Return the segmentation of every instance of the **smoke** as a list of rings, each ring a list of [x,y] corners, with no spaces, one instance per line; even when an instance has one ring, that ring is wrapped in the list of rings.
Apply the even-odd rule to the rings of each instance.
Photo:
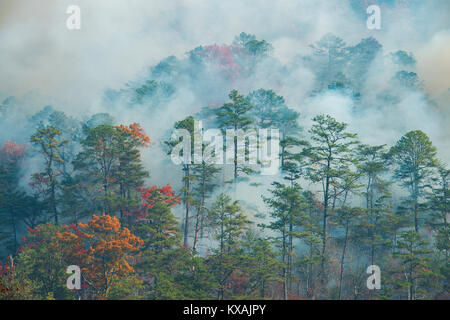
[[[226,1],[218,2],[202,0],[154,0],[150,1],[134,0],[125,2],[118,0],[99,0],[94,2],[86,0],[37,1],[15,0],[2,0],[0,9],[0,58],[3,64],[0,79],[2,91],[15,96],[36,90],[46,95],[59,98],[62,106],[70,110],[74,108],[86,110],[106,87],[119,88],[126,79],[131,79],[146,66],[151,65],[169,55],[182,56],[197,45],[230,43],[235,35],[243,31],[257,35],[275,45],[275,56],[284,62],[294,55],[306,52],[309,44],[328,32],[333,32],[349,41],[357,42],[366,32],[365,21],[357,16],[349,2],[343,1]],[[67,7],[73,3],[81,7],[82,30],[70,31],[66,29]]]
[[[56,1],[0,0],[0,98],[11,96],[18,97],[14,119],[22,119],[49,104],[62,111],[79,118],[99,112],[109,112],[121,123],[140,122],[154,143],[150,149],[144,151],[144,158],[152,173],[152,183],[178,185],[181,171],[169,162],[161,145],[174,122],[199,111],[207,101],[222,104],[230,88],[235,88],[245,95],[260,88],[271,89],[284,97],[288,106],[301,113],[301,126],[308,130],[312,117],[320,113],[330,114],[340,121],[349,123],[349,130],[358,133],[363,142],[377,144],[392,144],[408,130],[421,129],[431,136],[446,161],[450,159],[447,124],[449,124],[448,93],[450,72],[448,1],[425,2],[421,1],[380,1],[382,20],[382,30],[367,30],[365,7],[378,1],[256,0],[211,1],[207,0],[126,0],[64,0]],[[181,61],[186,58],[186,53],[199,45],[230,44],[240,32],[250,33],[271,43],[274,48],[272,58],[260,62],[248,78],[229,82],[212,77],[192,83],[180,76],[176,92],[168,102],[150,110],[144,107],[125,108],[120,101],[113,104],[104,103],[102,99],[106,88],[123,89],[128,81],[144,78],[149,68],[168,56],[175,56]],[[331,91],[311,96],[316,80],[314,75],[297,57],[311,54],[310,44],[330,32],[344,39],[349,46],[355,45],[363,38],[374,36],[383,46],[383,50],[370,66],[362,92],[362,101],[356,103],[346,91]],[[412,52],[418,61],[416,71],[424,82],[425,93],[414,92],[394,87],[389,81],[398,69],[389,58],[389,54],[397,50]],[[79,5],[81,9],[81,30],[68,31],[66,27],[66,10],[69,5]],[[23,138],[26,133],[10,123],[2,129],[1,140]],[[397,93],[397,104],[383,105],[377,97],[390,89]],[[259,178],[263,184],[257,191],[266,190],[273,178]],[[240,184],[241,195],[254,192],[251,187]],[[436,106],[429,102],[435,98]]]
[[[441,94],[450,87],[450,30],[446,30],[435,34],[417,53],[418,63],[418,73],[424,80],[427,91],[434,95]]]

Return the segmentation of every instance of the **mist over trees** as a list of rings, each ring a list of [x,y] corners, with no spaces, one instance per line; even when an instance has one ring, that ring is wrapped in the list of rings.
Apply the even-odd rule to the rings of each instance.
[[[296,57],[291,65],[283,65],[271,54],[276,48],[266,41],[243,32],[229,45],[202,45],[187,52],[185,58],[167,57],[118,90],[106,89],[101,103],[112,111],[85,115],[71,116],[49,105],[26,117],[20,128],[2,131],[0,139],[0,299],[419,299],[449,299],[449,249],[450,169],[423,127],[408,129],[386,126],[396,142],[389,144],[384,140],[367,144],[367,137],[382,127],[372,113],[383,114],[390,107],[396,110],[405,102],[405,97],[414,96],[432,110],[433,100],[424,92],[422,82],[415,70],[416,58],[406,51],[384,52],[382,44],[370,36],[351,46],[334,34],[326,34],[311,45],[311,54]],[[169,156],[181,139],[171,139],[173,130],[186,129],[194,151],[195,120],[201,120],[205,130],[276,128],[280,131],[280,167],[276,175],[262,177],[256,165],[240,165],[237,160],[237,137],[233,141],[233,164],[214,165],[205,161],[173,164]],[[313,85],[305,93],[308,109],[293,104],[281,94],[303,84],[288,77],[298,64],[313,75]],[[371,66],[381,63],[396,66],[387,86],[373,93],[369,87]],[[10,128],[21,119],[15,110],[21,100],[10,96],[0,104],[0,127]],[[316,99],[331,110],[340,100],[351,101],[350,115],[355,122],[367,115],[368,120],[359,125],[327,113],[324,107],[315,109],[311,101]],[[69,265],[79,265],[82,274],[80,290],[69,290],[66,285]],[[366,284],[370,264],[381,268],[381,290],[369,290]],[[290,87],[255,87],[255,79],[262,76],[283,79]],[[190,95],[202,104],[192,108]],[[170,121],[159,117],[163,112],[170,113]],[[209,145],[202,141],[200,148],[204,151]]]

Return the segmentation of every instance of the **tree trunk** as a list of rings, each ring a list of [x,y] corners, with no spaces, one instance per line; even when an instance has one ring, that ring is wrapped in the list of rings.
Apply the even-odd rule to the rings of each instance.
[[[282,252],[283,271],[283,300],[287,300],[287,279],[286,260],[286,232],[284,227],[283,229],[283,235]]]
[[[321,276],[322,280],[324,280],[325,274],[325,267],[326,253],[327,231],[327,214],[328,204],[329,182],[329,178],[327,175],[326,180],[324,195],[324,199],[323,220],[322,241],[322,247],[321,268]]]
[[[341,259],[340,268],[340,272],[339,291],[339,300],[341,300],[342,296],[342,287],[344,271],[344,266],[345,256],[347,244],[348,234],[349,226],[349,222],[347,219],[346,226],[346,231],[345,233],[344,244]]]
[[[186,174],[185,179],[186,177],[185,186],[186,190],[185,191],[185,198],[186,196],[185,203],[185,218],[184,235],[184,239],[183,243],[184,247],[188,248],[188,241],[189,221],[189,199],[190,177],[190,164],[186,165]]]
[[[238,149],[237,148],[238,141],[236,134],[237,130],[237,126],[235,124],[234,133],[235,133],[234,140],[234,175],[235,185],[238,175],[238,157],[237,153]]]
[[[192,251],[194,255],[197,249],[199,236],[201,215],[202,207],[199,207],[197,212],[196,219],[195,229],[193,245]]]

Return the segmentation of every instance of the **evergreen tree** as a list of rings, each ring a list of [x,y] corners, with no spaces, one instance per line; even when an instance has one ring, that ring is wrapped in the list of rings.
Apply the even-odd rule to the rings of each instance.
[[[262,128],[275,128],[280,130],[281,138],[280,144],[281,148],[281,165],[284,166],[285,154],[285,149],[292,141],[301,129],[297,122],[300,114],[286,106],[284,98],[278,95],[272,90],[259,89],[250,93],[247,97],[247,100],[255,107],[250,111],[254,119],[254,124]]]
[[[435,260],[443,277],[442,291],[444,295],[449,292],[450,284],[450,264],[449,260],[450,240],[450,229],[448,226],[448,214],[450,207],[450,170],[446,168],[443,164],[440,164],[438,168],[439,176],[433,179],[432,189],[428,196],[429,206],[431,213],[427,224],[430,226],[434,236],[434,245],[437,252]]]
[[[358,147],[358,155],[360,158],[358,169],[362,176],[363,184],[363,193],[367,215],[362,220],[359,228],[367,230],[367,236],[364,240],[368,242],[370,249],[369,258],[371,265],[375,265],[376,247],[387,243],[385,238],[387,234],[382,231],[389,225],[383,225],[390,220],[386,218],[391,212],[391,205],[386,201],[392,197],[389,189],[390,183],[384,179],[384,175],[388,170],[388,165],[386,159],[386,151],[384,145],[377,146],[361,145]]]
[[[20,179],[19,174],[22,162],[25,155],[25,145],[21,146],[14,142],[6,141],[0,148],[0,225],[2,230],[0,232],[0,241],[5,241],[7,249],[15,253],[18,247],[18,229],[20,220],[25,217],[26,204],[24,200],[26,196],[19,186]],[[3,230],[5,234],[2,236]]]
[[[233,273],[242,263],[243,255],[240,246],[240,241],[244,231],[246,229],[249,222],[247,218],[243,213],[238,201],[232,201],[230,197],[224,194],[220,194],[217,198],[208,214],[209,225],[215,232],[215,237],[218,242],[218,247],[214,250],[214,254],[208,258],[211,270],[215,277],[217,284],[217,299],[222,300],[231,295],[229,286]]]
[[[186,248],[181,247],[180,242],[182,237],[176,219],[171,210],[171,208],[179,203],[180,199],[176,196],[171,187],[168,185],[164,187],[141,188],[142,207],[140,211],[135,214],[131,229],[134,234],[144,241],[141,251],[141,257],[136,267],[139,272],[147,279],[148,295],[149,298],[168,298],[167,292],[174,289],[174,283],[173,278],[181,268],[185,268],[188,266],[180,266],[180,262],[185,261]]]
[[[47,299],[49,296],[55,299],[69,299],[73,296],[65,285],[67,277],[66,270],[68,265],[64,259],[64,255],[59,244],[57,233],[64,229],[60,226],[49,224],[38,225],[35,229],[29,229],[23,248],[18,255],[16,261],[16,270],[19,276],[22,276],[29,280],[33,288],[33,294],[39,299]]]
[[[282,264],[278,261],[276,252],[272,248],[270,241],[266,239],[258,237],[253,231],[248,231],[241,243],[243,250],[243,264],[241,268],[243,276],[246,278],[245,287],[240,298],[249,299],[255,298],[260,299],[266,299],[272,288],[277,284],[283,281],[279,276],[279,271],[282,267]]]
[[[192,188],[192,184],[196,177],[192,173],[192,161],[188,161],[187,163],[183,162],[182,169],[184,171],[184,175],[182,179],[183,185],[181,192],[182,196],[181,199],[185,205],[184,226],[184,232],[183,243],[186,248],[188,245],[189,228],[190,220],[190,211],[193,200]],[[195,119],[191,116],[188,117],[175,123],[174,129],[182,129],[187,130],[190,134],[191,148],[189,152],[194,155],[194,123]],[[173,149],[180,141],[165,141],[165,143],[169,148],[168,154],[172,153]],[[190,156],[187,158],[192,160]]]
[[[321,259],[321,223],[320,219],[321,207],[320,203],[311,191],[305,191],[302,193],[306,202],[306,213],[302,225],[301,236],[302,240],[306,245],[306,250],[304,254],[300,256],[297,262],[297,268],[299,275],[303,277],[305,285],[305,296],[311,299],[315,299],[317,291],[316,288],[317,278],[320,274],[317,270],[320,265]],[[299,296],[300,294],[300,285],[299,287]]]
[[[220,170],[216,166],[207,164],[203,159],[202,164],[193,166],[192,174],[194,178],[193,194],[195,206],[197,211],[195,219],[194,238],[192,250],[194,254],[197,252],[198,242],[199,244],[199,239],[203,234],[203,230],[205,217],[206,201],[207,199],[212,193],[217,186],[216,180],[216,176]]]
[[[44,159],[45,167],[43,172],[34,174],[34,179],[43,179],[47,184],[45,200],[56,224],[58,224],[58,209],[57,200],[60,182],[58,176],[62,175],[59,168],[64,162],[60,154],[60,148],[70,141],[66,139],[60,141],[59,137],[62,133],[59,129],[53,126],[47,126],[42,128],[38,128],[35,133],[31,137],[31,142],[37,146],[39,151]]]
[[[253,105],[243,96],[239,94],[237,90],[232,90],[229,95],[229,97],[232,102],[226,103],[216,111],[218,124],[224,131],[227,129],[234,129],[234,133],[236,134],[238,129],[246,130],[252,123],[251,117],[249,113],[253,108]],[[234,166],[234,181],[236,182],[240,172],[247,173],[252,172],[246,165],[239,166],[238,161],[238,140],[236,135],[233,139],[234,151],[234,156],[233,160]]]
[[[270,191],[273,197],[269,198],[263,198],[264,202],[271,208],[271,216],[273,221],[269,224],[266,227],[276,232],[274,239],[276,245],[280,251],[281,261],[283,265],[281,276],[283,280],[283,299],[287,299],[292,280],[293,268],[294,242],[294,238],[298,238],[302,235],[298,231],[298,227],[302,224],[305,214],[306,205],[305,200],[300,191],[301,189],[299,185],[288,186],[275,182],[271,184],[275,187]]]
[[[313,51],[313,55],[307,58],[307,62],[317,74],[317,79],[319,82],[319,86],[321,89],[328,86],[330,84],[341,74],[346,64],[348,57],[348,51],[345,43],[341,38],[329,33],[325,35],[318,41],[310,46]]]
[[[117,177],[117,182],[119,190],[120,199],[118,204],[121,218],[125,215],[130,215],[131,211],[135,210],[139,207],[140,195],[138,189],[143,187],[144,179],[149,176],[149,172],[144,167],[142,163],[139,147],[149,147],[150,140],[138,123],[133,123],[129,127],[122,125],[115,128],[118,129],[120,154],[118,158],[118,162],[115,168],[114,176]]]
[[[426,188],[433,173],[433,168],[437,166],[436,150],[428,136],[419,130],[409,132],[402,137],[390,151],[395,166],[394,173],[394,178],[398,180],[403,187],[407,188],[410,195],[411,209],[414,221],[414,228],[415,232],[419,232],[419,212],[422,205],[421,201],[424,195],[424,189]]]
[[[396,250],[394,253],[394,257],[400,260],[399,272],[402,276],[401,280],[394,282],[398,287],[407,289],[407,296],[408,300],[415,300],[419,298],[425,293],[422,288],[426,283],[430,277],[434,276],[430,266],[430,255],[431,251],[427,248],[428,243],[424,240],[422,238],[420,234],[413,230],[409,230],[401,233],[399,238],[396,243]]]
[[[330,205],[334,203],[333,198],[336,199],[337,191],[335,187],[335,193],[332,192],[333,184],[337,184],[338,180],[342,178],[352,165],[356,165],[353,150],[354,145],[358,143],[356,139],[356,134],[345,132],[347,124],[339,122],[330,116],[320,115],[313,118],[314,123],[310,131],[312,141],[311,146],[305,149],[303,153],[308,159],[307,177],[313,182],[321,183],[323,195],[322,198],[323,209],[322,226],[322,248],[321,277],[325,278],[325,268],[328,231],[327,229]]]
[[[118,198],[115,194],[115,190],[117,179],[114,175],[115,169],[119,163],[119,158],[121,154],[120,137],[119,131],[113,125],[101,125],[91,128],[85,127],[86,136],[81,142],[82,148],[81,152],[77,155],[74,161],[74,169],[81,174],[80,180],[98,190],[92,200],[95,204],[93,210],[114,215],[118,207],[117,202]]]

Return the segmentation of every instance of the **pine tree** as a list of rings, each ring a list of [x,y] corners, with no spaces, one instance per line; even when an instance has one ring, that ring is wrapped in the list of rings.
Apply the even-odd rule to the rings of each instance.
[[[351,236],[351,229],[353,228],[356,221],[364,212],[362,208],[354,207],[343,206],[337,210],[335,219],[340,227],[344,228],[344,236],[342,240],[342,251],[340,260],[339,277],[339,293],[338,297],[340,301],[343,297],[343,285],[344,275],[345,259],[347,250]]]
[[[79,198],[88,198],[93,208],[102,212],[114,215],[119,213],[121,218],[139,207],[139,194],[138,189],[144,184],[144,178],[148,176],[148,171],[143,168],[139,148],[147,146],[150,141],[138,123],[134,123],[129,126],[115,126],[103,124],[92,128],[85,126],[86,137],[81,141],[82,149],[73,162],[77,175],[66,186],[65,198],[69,205],[77,207]]]
[[[240,246],[240,240],[249,222],[246,216],[242,213],[242,208],[237,201],[232,201],[230,197],[222,193],[217,198],[208,214],[209,225],[215,232],[215,237],[219,244],[215,250],[213,255],[208,258],[209,262],[217,283],[217,299],[222,300],[230,295],[229,285],[234,271],[242,264],[242,254]]]
[[[176,219],[171,210],[171,208],[180,203],[180,199],[175,193],[169,185],[162,187],[141,188],[142,203],[140,211],[136,212],[131,223],[131,231],[144,241],[141,247],[141,256],[138,261],[136,269],[146,280],[148,291],[147,298],[161,298],[168,297],[168,291],[175,289],[173,279],[180,268],[185,268],[188,266],[179,266],[186,259],[187,249],[181,246],[181,240],[182,236]]]
[[[450,233],[448,225],[448,215],[450,208],[450,170],[445,168],[442,164],[438,168],[438,177],[434,178],[434,183],[432,186],[432,191],[429,195],[429,206],[431,213],[428,223],[432,228],[435,233],[436,241],[436,247],[444,252],[445,260],[448,263],[450,240],[449,242]]]
[[[414,230],[419,233],[419,210],[422,205],[420,201],[424,195],[424,189],[426,188],[433,173],[433,168],[437,166],[436,153],[436,149],[427,135],[419,130],[411,131],[406,134],[397,142],[395,146],[391,148],[390,153],[395,167],[394,174],[394,178],[400,181],[402,185],[409,191],[414,222]]]
[[[316,286],[318,273],[316,268],[320,266],[321,258],[321,223],[320,219],[321,207],[320,203],[311,191],[303,191],[303,195],[305,199],[306,211],[302,225],[301,234],[302,241],[306,244],[307,249],[304,255],[300,256],[297,262],[297,268],[300,275],[303,276],[305,284],[305,295],[311,299],[316,299]],[[299,295],[301,294],[299,285]]]
[[[273,182],[274,189],[270,190],[273,196],[270,198],[263,198],[264,202],[271,208],[271,216],[273,220],[271,223],[264,226],[276,232],[274,239],[276,246],[279,247],[281,259],[283,266],[281,276],[283,280],[283,299],[287,299],[292,280],[293,269],[294,239],[301,235],[297,229],[302,223],[304,218],[306,205],[305,200],[300,191],[301,189],[299,185],[288,186],[275,182]]]
[[[14,253],[17,251],[18,245],[18,229],[20,220],[25,216],[24,212],[26,207],[24,200],[26,196],[19,186],[19,174],[22,162],[25,155],[25,145],[21,146],[14,142],[6,141],[0,148],[0,223],[2,231],[5,231],[5,235],[6,247]],[[0,232],[0,240],[3,240]]]
[[[344,229],[344,236],[342,240],[342,251],[339,266],[339,291],[338,298],[341,299],[343,295],[343,283],[344,271],[345,257],[349,241],[351,238],[351,230],[358,219],[364,212],[363,208],[352,207],[347,204],[351,202],[350,195],[357,193],[361,185],[357,183],[358,179],[362,176],[360,172],[354,172],[348,169],[343,169],[341,173],[342,175],[337,183],[332,183],[334,192],[334,201],[333,206],[334,215],[332,218],[338,226]],[[339,207],[334,203],[338,197],[338,192],[341,196]]]
[[[185,205],[184,226],[184,230],[183,243],[185,247],[188,247],[189,228],[190,220],[190,211],[193,200],[192,188],[192,184],[195,178],[192,174],[192,161],[188,161],[182,165],[182,169],[184,173],[184,175],[182,179],[183,185],[181,192],[182,196],[181,199]],[[188,131],[190,135],[191,149],[189,150],[190,154],[194,154],[194,123],[195,119],[191,116],[175,123],[174,129],[183,129]],[[172,153],[173,149],[180,141],[165,141],[165,144],[169,147],[168,154]],[[192,160],[189,154],[187,158]],[[187,152],[185,149],[183,152]]]
[[[427,249],[428,242],[422,239],[420,234],[413,230],[409,230],[401,233],[396,245],[396,250],[394,254],[395,258],[399,259],[401,264],[399,271],[405,279],[395,282],[399,287],[407,289],[407,294],[408,300],[415,300],[425,293],[420,286],[426,285],[427,278],[434,276],[430,266],[430,256],[431,250]]]
[[[248,231],[242,241],[241,245],[243,249],[243,264],[241,267],[241,271],[246,279],[245,284],[245,289],[241,298],[245,298],[250,299],[254,298],[261,299],[265,299],[272,288],[278,283],[283,281],[279,276],[279,271],[282,267],[282,264],[278,261],[276,252],[272,248],[270,240],[259,237],[252,231]]]
[[[254,123],[261,128],[268,128],[273,126],[277,126],[273,123],[277,121],[277,114],[281,108],[286,107],[284,98],[282,96],[278,96],[273,90],[258,89],[258,90],[251,92],[246,98],[254,107],[249,111],[252,116]]]
[[[356,139],[356,134],[345,132],[347,124],[338,122],[337,120],[328,115],[320,115],[313,118],[314,123],[310,131],[312,141],[311,146],[305,149],[303,153],[308,159],[307,177],[313,182],[321,183],[323,195],[322,198],[323,209],[322,226],[322,247],[321,276],[323,280],[325,277],[325,265],[327,254],[326,250],[327,246],[329,208],[335,202],[329,200],[336,199],[337,189],[335,189],[336,193],[332,192],[333,183],[337,184],[339,179],[341,179],[350,166],[355,164],[355,160],[352,148],[359,142]]]
[[[118,158],[118,162],[115,168],[114,176],[116,177],[120,195],[119,204],[120,217],[124,219],[124,215],[129,215],[132,210],[136,210],[139,206],[140,196],[138,189],[142,187],[144,183],[144,179],[149,176],[149,172],[145,170],[141,160],[141,155],[138,147],[148,147],[150,143],[150,140],[138,123],[134,123],[127,127],[127,126],[122,125],[115,128],[119,130],[119,142],[120,154]]]
[[[38,128],[34,134],[31,137],[30,141],[38,147],[39,151],[43,157],[45,162],[45,167],[43,172],[34,174],[34,178],[43,179],[47,182],[47,187],[45,191],[47,204],[56,224],[58,224],[58,213],[57,199],[59,188],[59,184],[58,177],[61,173],[60,167],[64,162],[60,154],[60,148],[69,142],[67,139],[59,140],[59,136],[63,133],[59,129],[53,126],[47,126],[42,128]]]
[[[202,164],[193,166],[192,174],[194,178],[194,184],[193,188],[194,200],[197,212],[195,218],[194,239],[193,243],[192,252],[195,254],[197,251],[199,240],[203,233],[204,222],[205,218],[206,200],[212,193],[217,186],[216,179],[216,175],[221,170],[213,165],[210,165],[202,161]]]
[[[232,90],[229,95],[229,97],[232,102],[226,103],[216,111],[217,119],[220,128],[224,130],[229,129],[234,129],[234,133],[236,134],[238,129],[246,130],[252,123],[251,117],[249,113],[253,108],[253,106],[244,96],[239,94],[237,90]],[[240,172],[247,173],[252,172],[246,165],[239,166],[238,161],[238,141],[237,136],[234,136],[233,145],[234,143],[234,157],[233,161],[234,165],[234,181],[236,182]]]
[[[358,148],[358,154],[360,158],[360,162],[358,168],[365,184],[363,194],[365,198],[365,205],[367,212],[366,218],[362,223],[361,228],[367,228],[370,250],[370,259],[371,265],[375,265],[375,251],[376,247],[382,240],[382,235],[378,234],[379,226],[383,219],[383,214],[391,211],[390,207],[385,201],[391,197],[389,190],[390,183],[384,180],[383,176],[388,170],[385,147],[384,145],[377,146],[361,145]]]
[[[247,98],[254,107],[251,112],[255,125],[261,128],[274,128],[280,130],[281,138],[280,144],[281,148],[281,165],[284,166],[286,152],[285,151],[286,147],[290,146],[301,129],[297,122],[300,114],[286,106],[284,98],[278,95],[272,90],[259,89],[250,93]]]
[[[312,57],[308,57],[307,61],[317,74],[317,78],[321,89],[331,84],[342,72],[347,62],[348,52],[345,42],[341,38],[329,33],[325,35],[318,41],[310,46],[313,51]]]
[[[437,252],[435,260],[438,265],[443,278],[442,292],[445,294],[449,292],[450,284],[450,262],[449,258],[450,242],[450,229],[448,225],[448,215],[450,208],[450,170],[446,168],[444,164],[440,164],[438,168],[438,176],[433,179],[432,189],[428,196],[428,206],[431,213],[427,224],[430,226],[434,236],[434,245]]]

